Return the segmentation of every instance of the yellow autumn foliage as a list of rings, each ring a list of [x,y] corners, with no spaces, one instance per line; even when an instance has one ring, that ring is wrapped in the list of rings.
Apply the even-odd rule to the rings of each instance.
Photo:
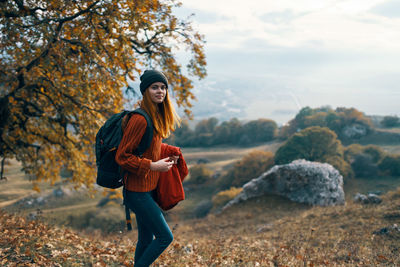
[[[136,81],[145,68],[156,68],[164,72],[173,88],[176,101],[190,116],[191,101],[195,98],[191,90],[193,86],[191,80],[183,74],[184,70],[180,63],[176,61],[174,51],[186,49],[190,55],[187,71],[190,75],[200,78],[205,77],[204,37],[192,28],[190,21],[176,18],[172,10],[180,6],[180,2],[151,0],[89,1],[45,0],[41,1],[1,1],[0,10],[0,157],[15,158],[22,163],[24,171],[35,180],[57,181],[61,168],[70,170],[72,175],[68,180],[79,185],[93,186],[95,178],[94,144],[96,132],[107,117],[123,109],[127,101],[123,97],[123,91],[129,92],[133,90],[128,84],[129,80]]]

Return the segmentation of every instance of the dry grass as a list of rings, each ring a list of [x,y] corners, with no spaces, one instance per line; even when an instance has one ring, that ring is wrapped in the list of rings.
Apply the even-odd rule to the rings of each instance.
[[[400,154],[400,145],[382,145],[381,147],[387,152],[391,154]]]
[[[395,224],[400,225],[400,190],[385,194],[383,203],[379,205],[361,205],[352,203],[351,198],[356,191],[364,193],[381,185],[383,191],[399,186],[399,181],[390,177],[379,180],[352,180],[347,182],[347,205],[335,207],[315,207],[294,203],[280,197],[266,196],[243,203],[217,214],[212,214],[202,219],[192,219],[191,212],[199,202],[212,196],[213,188],[206,185],[186,192],[188,198],[167,214],[170,226],[174,228],[175,241],[157,261],[155,266],[400,266],[400,233],[393,230],[385,232],[380,230],[389,228]],[[46,266],[131,266],[136,238],[135,232],[124,235],[104,235],[99,232],[83,233],[47,226],[37,222],[27,222],[24,218],[1,212],[0,233],[2,233],[0,244],[0,266],[38,266],[41,261]],[[18,164],[14,163],[7,167],[8,180],[0,185],[0,201],[9,201],[31,193],[31,185],[20,172]],[[193,162],[200,158],[209,157],[216,160],[207,164],[221,170],[254,148],[236,149],[218,149],[208,152],[204,149],[187,150],[189,160]],[[81,204],[63,203],[69,207],[49,207],[46,214],[60,217],[90,209],[95,202],[87,200]],[[272,151],[277,144],[270,144],[263,147],[265,151]]]
[[[279,147],[282,143],[275,141],[265,144],[261,145],[252,147],[225,147],[225,146],[206,148],[183,148],[182,151],[185,158],[188,164],[194,164],[200,159],[206,159],[212,162],[219,162],[224,161],[237,160],[241,158],[253,150],[270,151],[274,153]]]
[[[400,127],[395,127],[393,128],[380,128],[379,131],[386,132],[396,133],[400,133]]]
[[[0,180],[0,208],[10,205],[15,202],[24,197],[34,194],[32,184],[29,180],[23,173],[21,170],[21,164],[12,158],[11,160],[6,160],[7,163],[5,167],[5,171],[4,175],[6,178],[6,180]],[[48,185],[42,184],[40,186],[41,191],[46,191],[49,187]]]
[[[200,266],[254,266],[287,266],[396,266],[400,265],[400,231],[381,235],[373,233],[400,221],[400,194],[398,190],[394,197],[386,196],[383,204],[376,206],[365,206],[349,203],[345,206],[335,207],[309,207],[270,197],[266,197],[241,204],[219,215],[213,215],[203,220],[198,220],[187,223],[179,229],[178,234],[180,243],[191,244],[195,246],[195,252],[202,258],[198,262]],[[272,207],[280,207],[274,211]]]
[[[349,203],[345,206],[331,207],[311,207],[291,202],[283,198],[267,196],[240,204],[217,215],[211,215],[204,219],[188,220],[178,225],[174,232],[175,240],[156,262],[155,266],[400,266],[400,231],[383,232],[380,230],[400,222],[400,190],[385,195],[383,204],[362,206],[357,204]],[[29,222],[17,217],[1,213],[0,226],[1,237],[0,248],[1,253],[0,263],[4,266],[36,266],[42,262],[47,266],[131,266],[136,238],[136,232],[122,235],[103,235],[99,233],[86,234],[46,226],[37,222]]]

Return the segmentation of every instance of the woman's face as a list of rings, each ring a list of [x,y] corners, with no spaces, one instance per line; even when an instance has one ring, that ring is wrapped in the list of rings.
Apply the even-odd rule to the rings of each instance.
[[[158,104],[163,102],[165,98],[167,92],[167,88],[165,84],[161,82],[155,82],[149,86],[148,91],[150,98],[154,103]]]

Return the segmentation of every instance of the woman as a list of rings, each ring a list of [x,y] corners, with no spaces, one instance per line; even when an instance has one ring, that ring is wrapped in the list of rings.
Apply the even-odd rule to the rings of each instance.
[[[168,96],[168,81],[164,74],[155,70],[146,70],[140,78],[140,90],[143,96],[141,103],[141,107],[152,119],[154,130],[153,138],[150,146],[144,153],[142,157],[135,156],[133,152],[138,145],[145,132],[147,123],[144,117],[138,114],[133,114],[129,120],[124,131],[123,137],[116,153],[116,162],[129,173],[125,178],[124,184],[126,191],[125,200],[128,206],[135,214],[138,231],[138,240],[135,253],[135,266],[148,266],[157,259],[173,240],[173,235],[160,209],[154,200],[155,189],[159,178],[160,172],[167,172],[173,165],[177,163],[178,157],[173,155],[160,159],[161,146],[162,138],[166,138],[180,123],[180,118],[176,113]]]

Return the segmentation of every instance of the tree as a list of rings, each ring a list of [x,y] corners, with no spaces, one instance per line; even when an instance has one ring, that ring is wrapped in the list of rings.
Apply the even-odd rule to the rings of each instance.
[[[400,155],[392,154],[394,155],[386,155],[379,164],[379,168],[383,173],[387,175],[400,177]]]
[[[383,120],[381,121],[381,125],[386,128],[395,127],[399,125],[400,119],[398,116],[384,116]]]
[[[341,149],[341,144],[339,140],[337,140],[337,135],[332,131],[325,127],[314,126],[305,129],[295,134],[282,146],[278,149],[275,155],[275,160],[277,164],[283,164],[288,163],[296,159],[304,159],[312,161],[319,161],[329,156],[343,155]]]
[[[183,107],[186,113],[190,116],[191,102],[194,98],[190,76],[201,78],[205,77],[204,37],[192,29],[189,19],[180,20],[172,14],[172,9],[181,5],[174,0],[92,0],[88,1],[48,0],[37,1],[29,0],[8,0],[0,2],[0,138],[0,157],[14,157],[22,163],[24,171],[36,181],[49,180],[53,182],[58,179],[60,169],[65,168],[72,171],[71,181],[80,184],[92,185],[95,177],[93,145],[96,132],[106,117],[122,108],[124,102],[122,88],[130,92],[134,91],[128,84],[129,80],[135,81],[144,68],[156,67],[164,71],[172,86],[178,105]],[[191,58],[187,66],[189,76],[184,75],[184,69],[175,59],[175,51],[185,47],[190,50]]]
[[[183,120],[180,127],[175,130],[173,134],[174,136],[174,144],[181,147],[184,146],[191,146],[191,145],[195,138],[194,133],[194,132],[189,126],[189,124],[187,120]]]
[[[280,139],[286,139],[295,133],[303,129],[314,126],[326,127],[335,132],[341,141],[349,141],[344,131],[346,128],[358,125],[366,129],[366,135],[372,129],[372,121],[361,112],[354,108],[349,108],[339,107],[334,110],[331,107],[327,106],[313,109],[309,107],[302,108],[296,116],[286,125],[280,130]]]
[[[259,120],[250,121],[243,125],[243,127],[242,132],[248,136],[249,140],[250,143],[263,142],[267,142],[272,140],[275,138],[277,131],[277,124],[273,120],[267,119],[257,119]]]
[[[196,134],[211,133],[213,133],[218,123],[218,119],[214,117],[212,117],[210,118],[201,120],[200,123],[199,121],[195,127],[195,130]]]
[[[193,140],[193,144],[197,146],[208,146],[212,145],[214,140],[213,139],[214,130],[217,124],[218,124],[218,120],[216,118],[212,117],[211,118],[202,120],[198,123],[197,124],[195,128],[195,139]]]
[[[239,141],[241,136],[242,130],[242,125],[240,121],[236,118],[233,118],[229,121],[224,122],[219,126],[217,126],[216,131],[216,135],[218,140],[224,139],[226,141],[223,143],[233,144],[237,144]],[[226,131],[227,135],[223,136]]]

